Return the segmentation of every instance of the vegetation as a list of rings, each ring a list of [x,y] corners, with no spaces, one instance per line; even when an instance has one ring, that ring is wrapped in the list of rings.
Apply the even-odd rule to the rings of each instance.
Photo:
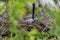
[[[28,15],[29,18],[29,15],[31,15],[32,14],[32,7],[29,4],[30,2],[31,4],[35,3],[35,0],[9,0],[7,4],[8,4],[8,9],[7,10],[8,10],[8,17],[4,23],[11,24],[11,25],[8,25],[9,27],[8,30],[10,32],[10,34],[8,34],[9,35],[2,38],[2,40],[60,40],[60,29],[59,28],[60,28],[60,8],[56,10],[56,9],[52,9],[47,6],[43,8],[42,7],[36,7],[35,12],[37,13],[35,14],[35,18],[38,18],[38,20],[37,23],[35,24],[36,21],[34,21],[34,24],[32,24],[30,25],[25,23],[25,24],[23,23],[27,17],[24,20],[24,17]],[[49,24],[46,24],[46,25],[44,23],[42,19],[42,15],[43,15],[43,17],[45,17],[42,13],[44,13],[44,14],[47,13],[47,15],[46,16],[52,17],[53,19],[51,19],[51,21],[50,20],[51,24],[50,25]],[[0,6],[0,16],[3,15],[4,12],[5,10],[7,8],[5,7],[5,2],[3,2],[3,5]],[[48,28],[47,28],[44,30],[44,28],[46,27],[46,25],[49,25],[51,27],[49,28],[50,30],[48,30]],[[41,26],[43,29],[39,29]],[[41,24],[41,21],[43,24]],[[37,26],[34,26],[34,25],[37,25]],[[44,19],[45,21],[46,19]],[[20,21],[22,21],[20,22]],[[23,22],[21,23],[21,22]],[[4,25],[3,23],[2,23]],[[1,24],[0,25],[1,26]],[[1,18],[1,17],[0,18]],[[1,20],[0,20],[1,21]],[[49,21],[49,20],[48,20]],[[52,21],[52,22],[51,22]],[[1,22],[0,22],[1,23]],[[47,23],[47,22],[46,22]],[[25,25],[26,24],[26,25]],[[44,24],[44,25],[43,25]],[[33,26],[32,25],[33,25]],[[42,26],[41,25],[42,25]],[[45,25],[45,26],[44,26]],[[32,27],[31,27],[32,26]],[[6,29],[7,30],[7,29]],[[41,31],[42,30],[42,31]],[[47,31],[46,30],[47,30]],[[1,36],[1,35],[0,36]]]

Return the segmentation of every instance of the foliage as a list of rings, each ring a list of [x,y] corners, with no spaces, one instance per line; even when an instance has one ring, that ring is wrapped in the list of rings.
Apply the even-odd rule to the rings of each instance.
[[[57,35],[58,39],[59,40],[60,40],[60,28],[59,30],[60,26],[60,9],[56,10],[49,9],[47,6],[45,9],[49,14],[49,15],[54,17],[55,18],[53,23],[52,24],[51,31],[50,29],[49,34],[47,33],[42,32],[38,32],[36,28],[34,28],[29,32],[28,32],[22,28],[23,29],[18,30],[17,27],[20,26],[17,20],[22,19],[23,19],[23,18],[26,13],[25,7],[29,4],[27,3],[34,3],[35,0],[9,0],[8,5],[9,18],[7,19],[7,23],[8,22],[12,23],[12,25],[10,29],[8,29],[12,32],[11,33],[15,33],[17,35],[14,37],[11,36],[10,39],[7,39],[7,37],[2,40],[36,40],[34,39],[41,40],[48,40],[48,36],[51,35]],[[5,5],[2,5],[0,8],[0,14],[3,13],[4,9],[5,11]],[[39,14],[38,15],[39,19],[41,15],[40,16],[40,11],[38,10],[42,9],[38,7],[38,8],[35,9],[38,11]],[[51,40],[56,40],[53,38],[51,38]],[[39,20],[40,22],[40,19]],[[13,34],[11,34],[11,35],[12,35]],[[2,11],[2,10],[3,10],[3,11]]]
[[[2,14],[5,10],[5,3],[4,2],[2,3],[1,1],[0,6],[0,15],[2,15]]]

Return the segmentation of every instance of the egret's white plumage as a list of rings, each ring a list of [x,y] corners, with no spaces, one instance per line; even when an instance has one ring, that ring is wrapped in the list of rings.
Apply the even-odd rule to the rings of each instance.
[[[49,7],[57,8],[55,2],[52,0],[39,0],[40,3],[42,7],[48,6]]]
[[[58,1],[58,5],[60,6],[60,0],[56,0]]]

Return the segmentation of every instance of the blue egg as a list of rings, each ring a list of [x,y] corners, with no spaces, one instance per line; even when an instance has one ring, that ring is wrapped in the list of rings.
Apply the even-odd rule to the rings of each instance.
[[[33,19],[31,18],[24,21],[31,24],[33,21]]]

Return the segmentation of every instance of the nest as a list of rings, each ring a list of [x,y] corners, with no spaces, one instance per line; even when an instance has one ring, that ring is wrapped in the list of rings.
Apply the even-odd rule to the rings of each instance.
[[[23,28],[28,31],[29,31],[33,28],[35,27],[39,32],[48,32],[49,28],[48,27],[45,29],[43,29],[47,26],[41,22],[38,22],[38,19],[36,17],[33,22],[31,24],[26,22],[24,21],[26,20],[19,20],[19,21],[21,28]]]

